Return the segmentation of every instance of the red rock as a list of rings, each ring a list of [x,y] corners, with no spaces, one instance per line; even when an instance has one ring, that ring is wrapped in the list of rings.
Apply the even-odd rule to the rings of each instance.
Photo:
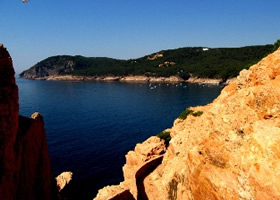
[[[5,48],[1,45],[0,50],[0,199],[11,200],[17,199],[26,200],[35,200],[39,199],[46,200],[56,198],[56,190],[51,172],[50,158],[49,157],[43,120],[42,116],[37,114],[33,119],[20,116],[18,112],[19,108],[18,101],[18,89],[14,77],[14,70],[12,64],[12,60],[9,54]]]

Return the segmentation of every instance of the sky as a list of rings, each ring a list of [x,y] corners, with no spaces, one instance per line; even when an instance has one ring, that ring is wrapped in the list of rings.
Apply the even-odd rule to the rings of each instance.
[[[91,57],[109,57],[121,59],[129,59],[141,57],[161,50],[195,46],[206,47],[237,47],[253,45],[273,44],[280,36],[280,0],[274,0],[145,0],[31,0],[27,3],[22,3],[22,0],[0,0],[0,43],[4,44],[12,56],[15,69],[17,73],[29,68],[38,62],[48,57],[56,55],[81,55]]]

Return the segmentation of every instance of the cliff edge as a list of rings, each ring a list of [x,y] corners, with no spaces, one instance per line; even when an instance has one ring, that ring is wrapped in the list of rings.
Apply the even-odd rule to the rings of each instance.
[[[155,199],[214,200],[230,199],[247,200],[280,199],[280,91],[280,48],[247,70],[242,70],[236,80],[231,83],[223,89],[219,97],[209,105],[190,108],[195,114],[186,113],[184,117],[176,119],[172,128],[168,130],[172,138],[166,151],[162,146],[163,142],[153,138],[137,145],[134,151],[130,151],[126,156],[126,163],[123,168],[125,180],[120,185],[107,187],[100,190],[95,200],[108,199],[122,199],[117,196],[129,191],[130,195],[125,199]],[[144,167],[148,173],[139,178],[139,173]],[[159,159],[151,169],[151,161]]]
[[[42,116],[38,113],[34,113],[31,118],[24,117],[19,115],[18,92],[18,88],[15,82],[12,60],[7,50],[0,43],[0,145],[0,199],[11,200],[36,200],[38,199],[47,200],[56,198],[56,187],[54,179],[52,176],[50,161],[46,139],[43,120]]]

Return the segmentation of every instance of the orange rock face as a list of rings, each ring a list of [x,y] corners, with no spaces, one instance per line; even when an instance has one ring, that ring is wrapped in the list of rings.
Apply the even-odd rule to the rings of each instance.
[[[72,179],[72,177],[73,173],[69,171],[61,173],[58,177],[57,175],[56,179],[58,191],[59,192],[68,184],[69,184]]]
[[[100,190],[95,200],[115,199],[120,194],[122,194],[128,191],[130,195],[127,196],[127,198],[121,197],[124,199],[144,199],[140,197],[143,195],[144,191],[138,191],[144,188],[142,187],[143,183],[143,179],[159,164],[162,159],[162,155],[166,152],[166,148],[163,140],[159,139],[158,137],[152,136],[144,142],[140,144],[137,144],[134,151],[129,151],[126,157],[126,163],[123,169],[124,176],[126,180],[118,186],[114,186],[106,187]]]
[[[220,96],[209,105],[191,108],[192,110],[204,112],[201,116],[195,116],[189,115],[185,120],[177,119],[170,130],[172,137],[169,147],[164,155],[162,163],[143,180],[147,199],[166,199],[201,200],[238,199],[247,200],[280,199],[280,84],[280,48],[277,51],[271,54],[249,69],[241,71],[237,79],[223,89]],[[130,160],[125,166],[129,166],[132,161]]]
[[[43,120],[42,116],[37,114],[30,118],[19,116],[18,111],[18,89],[14,77],[14,70],[12,64],[12,60],[6,49],[2,46],[0,46],[0,199],[10,200],[17,199],[27,200],[44,199],[53,199],[55,196],[55,190],[54,179],[52,179],[50,162],[47,145]]]

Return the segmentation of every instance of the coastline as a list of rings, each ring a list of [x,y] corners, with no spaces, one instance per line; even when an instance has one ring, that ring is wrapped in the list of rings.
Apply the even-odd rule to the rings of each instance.
[[[187,80],[185,80],[177,76],[163,77],[159,77],[137,76],[85,76],[65,75],[50,75],[52,76],[40,77],[41,78],[33,77],[20,77],[23,78],[33,80],[37,80],[58,81],[94,81],[115,82],[117,81],[122,82],[134,83],[139,82],[148,82],[157,83],[155,82],[162,83],[168,83],[172,82],[177,83],[183,82],[190,83],[202,84],[211,85],[227,85],[235,79],[236,78],[230,79],[229,79],[225,82],[221,79],[200,78],[196,77],[191,77]]]

